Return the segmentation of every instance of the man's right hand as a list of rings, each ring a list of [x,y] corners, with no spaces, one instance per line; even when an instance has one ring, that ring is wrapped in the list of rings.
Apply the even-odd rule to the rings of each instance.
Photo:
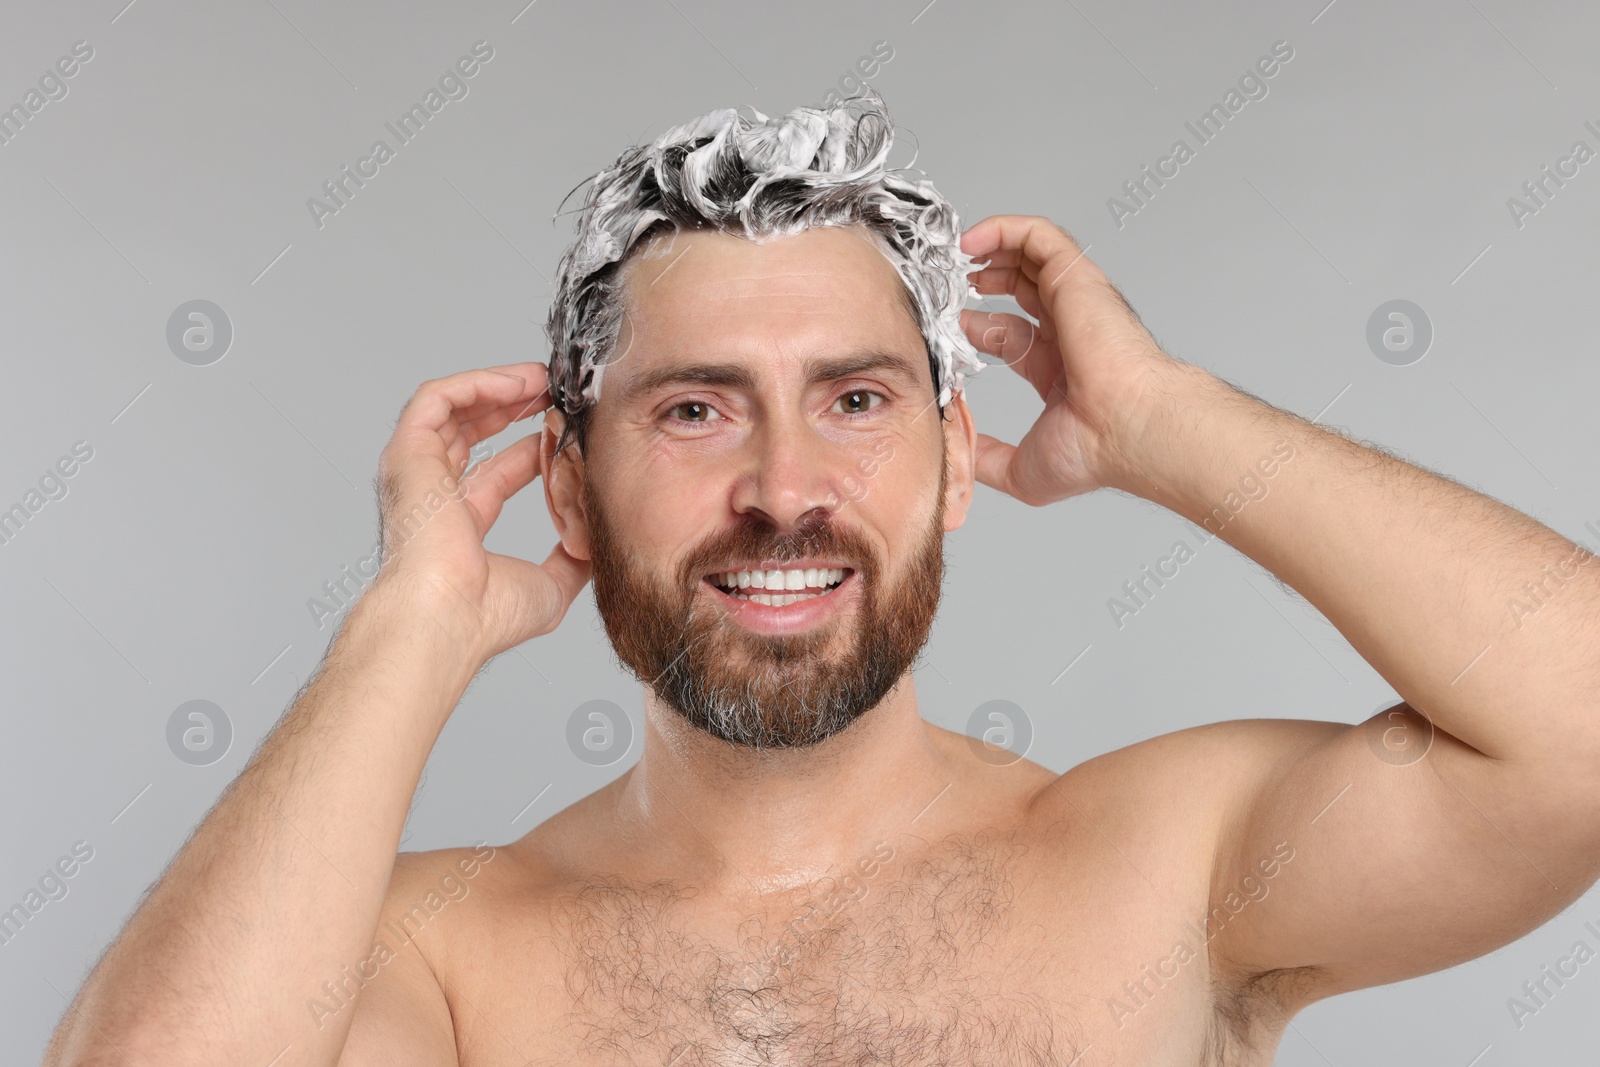
[[[547,409],[552,403],[544,364],[531,362],[463,372],[423,383],[408,402],[380,459],[377,481],[382,525],[382,564],[378,582],[424,597],[423,601],[457,618],[483,661],[525,641],[554,630],[590,576],[590,563],[570,555],[559,541],[542,564],[485,550],[483,540],[508,498],[529,484],[539,473],[539,434],[531,434],[468,471],[472,448],[515,422]]]
[[[543,565],[485,551],[483,540],[508,498],[533,480],[538,468],[539,435],[529,436],[483,463],[461,484],[473,445],[549,406],[544,366],[530,363],[458,374],[422,384],[405,408],[380,461],[378,483],[386,549],[378,578],[350,611],[312,681],[195,831],[86,980],[59,1025],[44,1062],[50,1067],[108,1064],[173,1067],[268,1062],[326,1067],[339,1063],[354,1013],[342,1010],[330,1018],[307,1007],[348,976],[351,963],[370,958],[386,890],[395,883],[396,853],[417,782],[441,730],[481,663],[516,644],[555,629],[589,576],[589,565],[557,547]],[[428,989],[425,972],[397,965],[385,988],[366,992],[418,1026],[450,1016],[437,985]],[[437,1031],[438,1048],[406,1053],[450,1063],[450,1035]],[[403,1062],[387,1047],[376,1061]],[[349,1063],[372,1058],[358,1048]]]

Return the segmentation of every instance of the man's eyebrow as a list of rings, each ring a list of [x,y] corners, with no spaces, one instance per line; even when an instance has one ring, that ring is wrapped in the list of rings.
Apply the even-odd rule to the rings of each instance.
[[[875,371],[883,371],[902,378],[909,384],[915,384],[919,379],[919,364],[897,353],[878,351],[869,351],[863,353],[819,361],[813,365],[807,377],[808,385]]]
[[[680,363],[665,365],[646,372],[629,382],[620,399],[625,404],[650,395],[669,385],[693,384],[729,387],[753,391],[756,385],[754,376],[746,365],[737,363]],[[813,362],[807,372],[807,384],[815,384],[874,371],[885,371],[905,379],[908,384],[918,382],[918,365],[898,354],[881,351],[868,351]]]

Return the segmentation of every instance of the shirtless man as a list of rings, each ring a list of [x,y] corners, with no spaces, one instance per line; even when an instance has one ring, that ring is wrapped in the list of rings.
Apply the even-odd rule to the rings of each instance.
[[[559,301],[584,270],[611,262],[627,301],[603,382],[559,344],[553,361],[469,371],[422,384],[405,408],[379,466],[387,559],[302,694],[139,907],[65,1014],[46,1063],[378,1067],[660,1064],[1266,1065],[1293,1014],[1319,998],[1451,967],[1526,934],[1583,894],[1600,868],[1600,567],[1564,537],[1489,498],[1269,406],[1166,354],[1073,238],[1043,217],[992,216],[958,236],[980,293],[1013,294],[1031,319],[946,308],[971,345],[1007,363],[1038,391],[1044,410],[1016,447],[977,432],[922,280],[908,287],[868,225],[820,225],[764,240],[668,223],[565,258]],[[1211,528],[1315,604],[1405,700],[1365,723],[1232,720],[1147,740],[1058,773],[922,721],[910,668],[935,616],[943,535],[962,525],[978,482],[1039,507],[1105,486],[1136,494]],[[643,752],[633,768],[512,843],[395,856],[413,790],[443,725],[477,671],[499,652],[553,631],[590,577],[612,646],[646,685]],[[539,565],[483,549],[504,501],[539,477],[560,541]],[[540,411],[544,425],[462,477],[473,445]],[[819,151],[803,113],[774,144],[854,168],[868,155]],[[1020,559],[1012,600],[1050,596],[1049,561]],[[1240,492],[1266,477],[1272,492],[1242,508]]]

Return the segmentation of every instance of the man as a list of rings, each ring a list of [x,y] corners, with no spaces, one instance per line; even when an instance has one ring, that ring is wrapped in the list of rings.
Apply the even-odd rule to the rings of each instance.
[[[1293,1014],[1320,998],[1453,966],[1525,934],[1580,896],[1600,870],[1600,570],[1586,551],[1498,502],[1273,408],[1164,353],[1072,237],[1042,217],[992,216],[958,236],[948,203],[881,170],[887,125],[869,99],[863,116],[801,109],[776,122],[716,112],[630,154],[598,179],[559,280],[551,362],[469,371],[423,384],[405,409],[380,464],[387,555],[381,575],[349,615],[319,674],[197,831],[89,978],[52,1044],[50,1064],[971,1064],[1266,1064]],[[977,481],[1039,507],[1104,486],[1140,495],[1211,529],[1305,595],[1406,700],[1365,723],[1241,720],[1181,731],[1100,756],[1060,774],[1028,761],[994,760],[919,717],[911,667],[929,632],[942,579],[941,538],[964,522]],[[497,653],[554,630],[590,576],[612,646],[646,686],[643,755],[619,778],[507,845],[394,856],[413,790],[438,733],[476,671]],[[1006,362],[1038,391],[1044,411],[1015,447],[977,432],[961,386],[978,349]],[[504,501],[539,476],[560,541],[540,566],[483,549]],[[541,410],[545,424],[460,481],[473,445]],[[1029,316],[977,315],[959,306],[973,261],[978,292],[1013,294]],[[1018,560],[1018,596],[1050,596],[1049,560]],[[1244,507],[1239,493],[1265,477],[1274,488]]]

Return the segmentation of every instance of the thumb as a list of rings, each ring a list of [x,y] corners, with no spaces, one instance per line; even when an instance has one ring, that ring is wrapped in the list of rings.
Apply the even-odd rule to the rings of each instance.
[[[975,463],[975,476],[979,482],[1015,497],[1011,472],[1011,463],[1017,451],[1016,447],[980,431],[977,435]]]
[[[532,638],[546,635],[556,629],[589,577],[590,562],[572,557],[559,542],[543,565],[525,559],[493,553],[489,554],[491,568],[496,573],[491,584],[499,589],[486,617],[498,641],[495,654]]]
[[[561,592],[563,611],[574,601],[591,576],[592,566],[590,561],[572,556],[566,549],[564,543],[558,540],[552,551],[542,565],[542,569],[554,579]]]

